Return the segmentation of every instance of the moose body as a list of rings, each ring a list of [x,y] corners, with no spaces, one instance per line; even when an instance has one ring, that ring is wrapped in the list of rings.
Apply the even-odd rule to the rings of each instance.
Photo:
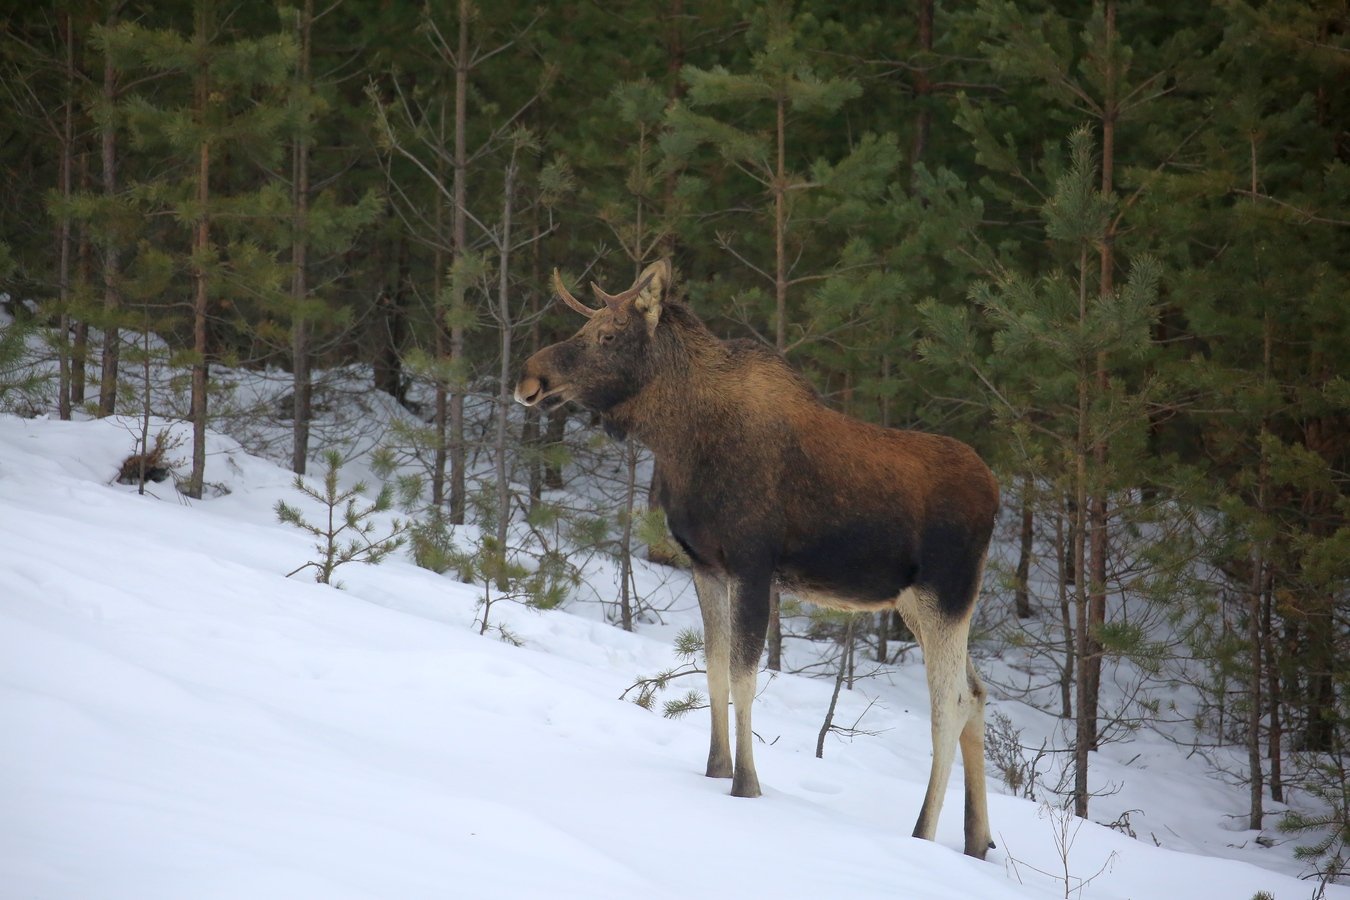
[[[664,260],[649,266],[632,289],[614,297],[594,288],[606,306],[594,311],[570,295],[555,272],[555,287],[565,302],[591,319],[573,338],[540,350],[526,362],[515,396],[520,403],[551,408],[571,400],[600,414],[610,433],[635,436],[653,450],[658,476],[655,499],[664,510],[672,534],[690,557],[704,625],[712,726],[707,776],[732,778],[732,794],[752,798],[760,793],[752,752],[751,709],[773,586],[820,606],[860,611],[899,610],[924,651],[932,711],[933,758],[929,786],[913,835],[932,840],[956,749],[961,748],[965,773],[965,853],[982,858],[991,845],[984,782],[984,687],[968,656],[967,638],[998,503],[997,483],[971,447],[950,438],[873,426],[828,408],[781,356],[750,341],[719,341],[686,306],[668,296],[672,270]],[[730,745],[729,698],[736,714],[735,756]]]

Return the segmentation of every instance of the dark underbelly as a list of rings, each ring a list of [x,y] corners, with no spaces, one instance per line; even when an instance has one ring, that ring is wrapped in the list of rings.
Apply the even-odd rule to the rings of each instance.
[[[861,603],[891,603],[906,588],[914,583],[917,567],[914,559],[898,536],[872,529],[844,529],[817,537],[808,544],[789,549],[779,558],[778,579],[789,590],[796,588],[803,592],[835,596],[843,600]]]

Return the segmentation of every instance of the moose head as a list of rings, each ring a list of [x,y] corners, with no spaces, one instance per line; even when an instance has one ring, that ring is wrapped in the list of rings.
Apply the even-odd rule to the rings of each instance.
[[[670,262],[663,259],[648,266],[629,290],[610,295],[593,282],[592,289],[602,307],[588,307],[569,292],[555,268],[552,286],[562,301],[589,321],[571,338],[542,349],[527,360],[515,391],[515,400],[526,406],[551,410],[570,400],[602,415],[639,392],[651,375],[647,359],[661,318],[665,294],[671,282]]]

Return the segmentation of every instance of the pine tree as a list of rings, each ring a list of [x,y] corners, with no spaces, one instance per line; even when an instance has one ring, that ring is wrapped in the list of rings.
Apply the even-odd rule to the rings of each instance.
[[[0,221],[0,233],[6,234],[14,255],[15,295],[38,304],[40,317],[52,319],[53,327],[39,335],[54,354],[56,367],[55,412],[64,419],[71,418],[72,405],[82,402],[87,330],[92,311],[86,282],[89,277],[87,227],[75,211],[87,174],[87,156],[92,125],[88,99],[92,89],[85,62],[89,52],[88,27],[91,17],[102,14],[92,3],[69,2],[49,9],[15,10],[0,29],[0,102],[7,108],[5,145],[11,149],[0,156],[0,169],[5,172],[6,188],[0,198],[6,214]]]
[[[520,55],[501,55],[522,39],[510,9],[496,10],[501,16],[488,20],[467,0],[459,0],[453,19],[426,10],[418,29],[425,39],[422,52],[399,67],[418,65],[425,71],[420,83],[434,85],[434,89],[408,89],[398,73],[386,87],[372,85],[367,91],[375,110],[378,136],[391,158],[408,166],[409,178],[430,188],[425,193],[400,187],[395,191],[398,214],[430,224],[420,238],[433,253],[429,332],[431,338],[408,357],[433,384],[435,410],[430,435],[411,436],[433,453],[430,475],[432,504],[448,503],[451,524],[463,524],[468,500],[465,400],[472,374],[465,343],[479,318],[468,294],[486,268],[479,246],[484,226],[477,237],[469,232],[476,202],[467,189],[478,172],[471,164],[512,144],[514,124],[538,99],[548,80],[510,78],[510,86],[524,85],[523,95],[511,92],[501,80],[491,84],[506,97],[482,88],[489,79],[479,71],[492,59],[497,66],[516,64],[514,76],[519,76]],[[451,84],[444,83],[445,72],[454,75]]]
[[[138,183],[132,191],[148,214],[168,214],[180,230],[174,262],[192,283],[191,397],[189,415],[193,425],[192,468],[183,492],[200,498],[204,487],[209,368],[229,347],[222,320],[239,321],[240,306],[279,297],[286,271],[276,258],[277,228],[288,212],[281,186],[269,183],[251,190],[217,190],[222,157],[231,152],[276,164],[287,113],[280,93],[295,62],[295,45],[288,34],[276,33],[257,38],[231,36],[221,29],[212,0],[194,0],[192,34],[169,28],[151,28],[128,22],[102,34],[108,53],[118,67],[171,75],[178,96],[137,94],[126,99],[122,108],[137,148],[160,154],[173,176]],[[264,247],[259,236],[271,238],[272,248]]]
[[[14,319],[4,322],[0,329],[0,410],[9,411],[19,408],[19,402],[33,403],[39,395],[47,379],[47,374],[33,366],[31,342],[36,336],[36,329],[33,322]],[[6,243],[0,241],[0,285],[7,285],[15,267],[10,249]]]
[[[1196,618],[1196,652],[1210,667],[1216,709],[1224,710],[1223,691],[1236,696],[1250,787],[1249,827],[1262,827],[1265,788],[1276,801],[1285,798],[1284,756],[1291,748],[1312,751],[1316,762],[1303,768],[1315,782],[1327,761],[1319,754],[1341,752],[1348,707],[1333,674],[1343,669],[1349,646],[1337,626],[1345,578],[1328,561],[1346,553],[1346,391],[1333,361],[1350,354],[1350,318],[1344,313],[1350,229],[1337,212],[1350,204],[1345,153],[1332,137],[1346,113],[1344,96],[1326,88],[1346,73],[1343,13],[1319,4],[1227,4],[1222,34],[1204,60],[1205,127],[1182,167],[1163,173],[1140,211],[1151,222],[1151,245],[1177,272],[1169,336],[1177,348],[1172,376],[1197,398],[1196,409],[1158,431],[1158,442],[1178,449],[1211,475],[1195,501],[1218,513],[1205,548],[1221,596],[1234,596],[1237,633],[1225,636],[1217,615]],[[1238,739],[1212,720],[1221,740]]]
[[[103,331],[102,365],[100,375],[99,416],[113,415],[116,405],[120,343],[118,318],[121,306],[120,283],[123,250],[128,243],[125,214],[130,212],[127,195],[119,185],[118,137],[120,125],[117,109],[121,98],[118,67],[115,61],[113,47],[106,43],[107,37],[117,29],[124,0],[105,0],[106,16],[102,29],[96,28],[93,37],[96,44],[102,44],[103,67],[101,89],[95,115],[100,134],[101,203],[94,204],[92,214],[107,224],[93,229],[102,251],[103,310],[99,322]]]
[[[1138,263],[1137,234],[1149,227],[1140,210],[1157,178],[1185,152],[1197,134],[1197,110],[1190,95],[1199,86],[1192,61],[1212,35],[1200,10],[1189,10],[1179,18],[1105,0],[1088,9],[1065,11],[1051,4],[980,3],[963,26],[982,32],[981,52],[1002,93],[997,98],[963,97],[957,120],[969,136],[980,173],[975,203],[963,198],[960,186],[937,176],[928,182],[928,194],[965,237],[959,251],[970,259],[969,267],[997,283],[1006,269],[1037,275],[1087,258],[1069,260],[1040,244],[1041,210],[1068,164],[1048,137],[1089,122],[1100,150],[1096,189],[1113,203],[1087,248],[1097,267],[1090,296],[1111,297],[1129,259]],[[1102,663],[1111,654],[1098,635],[1110,632],[1111,558],[1126,549],[1117,545],[1122,527],[1135,517],[1139,503],[1120,492],[1130,480],[1094,479],[1088,496],[1047,495],[1037,487],[1035,471],[1014,469],[1022,485],[1024,520],[1028,498],[1050,499],[1043,522],[1061,535],[1052,552],[1060,559],[1061,624],[1071,628],[1072,596],[1088,585],[1088,617],[1084,659],[1071,645],[1064,648],[1061,683],[1066,711],[1073,692],[1086,707],[1073,710],[1090,750],[1099,743],[1104,715],[1097,709]],[[1124,372],[1113,371],[1109,352],[1098,356],[1092,367],[1088,398],[1152,386],[1153,397],[1136,410],[1150,425],[1175,410],[1175,398],[1165,397],[1156,370],[1162,357],[1155,346],[1150,359]],[[1125,473],[1149,490],[1171,480],[1171,468],[1161,456],[1148,465],[1132,450],[1137,434],[1089,429],[1097,437],[1089,448],[1090,472]],[[1154,570],[1178,572],[1179,558]],[[1120,389],[1110,382],[1119,376],[1134,382]],[[1126,509],[1112,510],[1110,502],[1126,503]]]
[[[1099,734],[1095,708],[1087,700],[1093,684],[1088,671],[1107,655],[1128,655],[1147,662],[1153,652],[1140,626],[1117,618],[1096,622],[1091,607],[1092,590],[1144,593],[1144,586],[1110,581],[1094,585],[1087,582],[1089,497],[1095,492],[1114,497],[1138,482],[1145,453],[1149,406],[1158,402],[1157,387],[1139,376],[1151,349],[1150,328],[1157,314],[1159,265],[1147,256],[1135,260],[1124,285],[1100,294],[1091,250],[1119,201],[1100,192],[1091,134],[1081,128],[1070,137],[1069,166],[1053,185],[1042,212],[1046,237],[1062,249],[1065,266],[1042,277],[1006,268],[997,280],[977,284],[970,293],[991,339],[986,345],[965,310],[928,301],[924,309],[930,332],[924,343],[924,354],[932,365],[968,367],[987,388],[986,403],[1004,432],[1013,435],[1012,459],[1003,461],[1017,472],[1047,484],[1046,496],[1069,498],[1074,572],[1065,650],[1071,651],[1076,719],[1074,800],[1077,815],[1087,815],[1089,754]],[[1094,455],[1093,446],[1109,438],[1113,449],[1109,467]],[[1103,385],[1096,374],[1103,361],[1113,376]],[[1117,528],[1128,507],[1116,509]],[[1144,510],[1135,509],[1131,518],[1142,522]]]
[[[346,274],[334,261],[353,246],[357,231],[373,222],[379,213],[380,201],[377,192],[370,188],[354,202],[345,202],[334,187],[315,191],[314,159],[317,143],[323,134],[333,135],[335,118],[350,126],[350,120],[333,115],[332,85],[321,83],[314,74],[314,34],[317,25],[313,0],[305,0],[293,12],[297,59],[290,79],[288,99],[291,146],[291,213],[286,241],[289,245],[290,292],[278,311],[280,319],[288,322],[288,346],[292,377],[291,411],[292,437],[291,468],[298,474],[305,474],[309,449],[313,389],[311,366],[316,341],[348,326],[352,311],[334,298],[334,282]]]

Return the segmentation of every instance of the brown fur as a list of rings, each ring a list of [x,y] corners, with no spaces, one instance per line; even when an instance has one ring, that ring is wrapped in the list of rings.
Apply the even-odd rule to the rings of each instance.
[[[997,483],[970,447],[943,436],[885,429],[846,416],[823,405],[810,385],[777,354],[749,341],[720,341],[682,304],[670,298],[671,270],[665,261],[651,265],[620,303],[596,290],[605,303],[570,340],[545,348],[527,360],[515,395],[522,404],[557,404],[572,400],[599,413],[611,433],[634,436],[652,449],[660,476],[655,498],[665,510],[672,533],[692,559],[705,627],[713,726],[707,774],[733,777],[733,795],[759,795],[751,745],[750,708],[765,629],[771,583],[827,606],[868,612],[898,607],[924,649],[933,709],[933,770],[914,835],[932,840],[957,744],[966,769],[966,853],[982,858],[990,844],[983,777],[984,691],[967,653],[967,635],[998,502]],[[734,764],[729,745],[727,699],[735,701],[736,737]]]

